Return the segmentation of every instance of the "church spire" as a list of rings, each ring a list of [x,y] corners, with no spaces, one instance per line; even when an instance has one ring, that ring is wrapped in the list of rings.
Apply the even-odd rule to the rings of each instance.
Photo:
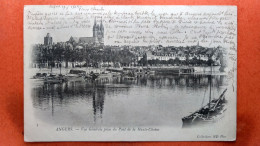
[[[96,16],[94,20],[93,31],[95,31],[96,25]]]
[[[96,25],[97,27],[96,20],[96,16],[94,20],[93,31],[93,37],[96,38],[97,36],[97,32]]]
[[[100,29],[103,33],[104,29],[102,21],[102,16],[101,18]]]

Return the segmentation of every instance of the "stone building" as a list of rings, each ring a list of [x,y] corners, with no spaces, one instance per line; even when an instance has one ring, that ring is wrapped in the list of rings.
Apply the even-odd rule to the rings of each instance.
[[[52,45],[53,41],[51,35],[50,37],[50,33],[47,33],[46,37],[44,37],[44,45],[49,46],[47,45]]]
[[[98,23],[97,25],[96,17],[95,19],[92,31],[93,32],[93,36],[91,37],[73,37],[71,36],[68,42],[72,44],[85,44],[99,46],[103,46],[104,44],[104,27],[102,22],[102,18],[99,25]]]

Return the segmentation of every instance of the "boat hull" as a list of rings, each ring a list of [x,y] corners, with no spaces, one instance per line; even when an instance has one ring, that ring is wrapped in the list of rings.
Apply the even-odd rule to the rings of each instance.
[[[190,115],[183,118],[182,119],[183,125],[182,128],[189,127],[200,125],[204,125],[208,123],[214,123],[223,117],[223,113],[225,112],[226,108],[225,109],[226,105],[227,102],[224,95],[226,91],[227,90],[224,90],[219,99],[215,99],[210,102],[210,103],[203,107],[199,110]]]

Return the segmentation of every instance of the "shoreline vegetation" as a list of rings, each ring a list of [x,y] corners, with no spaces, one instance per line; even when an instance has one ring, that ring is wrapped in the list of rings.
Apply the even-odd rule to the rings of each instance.
[[[116,46],[104,45],[103,40],[100,38],[101,43],[96,42],[88,43],[76,40],[78,38],[72,37],[68,40],[70,41],[53,43],[52,38],[48,32],[45,38],[44,36],[44,44],[36,44],[32,46],[30,67],[39,69],[34,78],[43,78],[47,80],[61,80],[63,81],[76,76],[84,76],[85,79],[89,78],[93,80],[97,78],[108,78],[112,76],[120,76],[133,80],[137,77],[145,75],[163,75],[186,74],[224,74],[226,66],[227,66],[225,49],[220,46],[216,47],[203,47],[199,45],[199,41],[196,46],[178,46],[180,47],[156,45],[144,46]],[[97,39],[96,30],[97,29],[102,32],[99,27],[96,28],[96,21],[93,28],[95,28],[93,38]],[[54,75],[55,69],[59,69],[58,74]],[[42,74],[38,73],[43,70],[46,71]],[[213,72],[210,68],[214,67]],[[71,74],[64,78],[67,74]]]
[[[160,67],[164,66],[171,67],[179,66],[180,67],[187,66],[192,67],[215,66],[219,66],[223,67],[219,70],[222,72],[227,65],[226,58],[226,53],[224,48],[220,47],[209,48],[200,46],[199,43],[195,46],[179,47],[169,46],[165,47],[161,45],[155,46],[112,46],[89,44],[80,44],[73,42],[60,42],[47,45],[41,44],[33,45],[32,50],[32,58],[30,62],[30,66],[36,68],[50,68],[61,67],[66,68],[73,67],[96,67],[94,68],[111,67],[117,68],[124,67]]]

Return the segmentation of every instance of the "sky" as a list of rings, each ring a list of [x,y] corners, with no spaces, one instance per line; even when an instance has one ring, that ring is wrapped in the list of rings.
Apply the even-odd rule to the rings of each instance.
[[[170,30],[174,30],[175,27],[181,25],[179,23],[175,23],[169,22],[163,24],[159,22],[159,25],[167,25],[168,29],[150,27],[155,24],[152,22],[148,24],[148,28],[138,28],[135,23],[131,24],[127,23],[123,24],[115,22],[115,21],[124,20],[128,21],[131,19],[117,19],[111,24],[111,16],[119,16],[114,14],[115,12],[119,13],[140,12],[145,12],[152,13],[159,17],[159,14],[167,13],[168,14],[180,14],[181,12],[189,14],[204,13],[215,13],[223,11],[229,11],[235,14],[231,19],[236,22],[236,7],[220,7],[216,6],[206,7],[177,6],[108,6],[78,6],[80,7],[72,6],[58,6],[54,8],[54,6],[26,6],[24,16],[24,37],[25,41],[29,44],[34,44],[43,43],[45,37],[48,32],[53,38],[53,42],[63,42],[68,41],[71,36],[76,37],[93,37],[92,28],[96,16],[99,23],[102,17],[105,28],[105,35],[104,39],[105,45],[135,45],[139,46],[156,45],[160,44],[164,46],[189,46],[196,45],[199,40],[201,46],[209,47],[220,46],[226,47],[230,47],[232,45],[223,43],[223,39],[220,39],[214,43],[210,43],[213,39],[206,36],[212,34],[207,32],[211,31],[210,27],[225,26],[230,26],[230,24],[212,25],[208,24],[206,29],[189,29],[185,30],[181,29],[180,30],[188,33],[174,34],[170,34]],[[28,29],[30,25],[30,21],[27,16],[33,16],[40,13],[45,14],[49,14],[54,15],[50,18],[55,18],[56,22],[55,27],[59,27],[58,19],[62,17],[67,21],[68,25],[74,23],[70,18],[78,17],[82,17],[86,25],[85,28],[79,28],[73,27],[61,29],[46,29],[36,30]],[[127,32],[119,33],[119,35],[123,36],[127,35],[135,37],[139,34],[130,34],[129,31],[140,31],[143,35],[145,31],[150,31],[154,33],[151,35],[146,34],[147,38],[151,36],[158,40],[161,40],[157,37],[162,36],[162,34],[158,34],[158,31],[167,31],[166,37],[177,37],[181,41],[186,35],[191,38],[192,37],[197,37],[201,35],[205,35],[204,43],[201,38],[196,40],[198,41],[189,42],[185,39],[184,43],[179,43],[175,41],[167,41],[171,43],[166,43],[166,41],[162,41],[158,43],[147,41],[148,42],[143,42],[142,38],[136,39],[140,42],[128,43],[124,43],[124,41],[117,38],[118,33],[112,33],[112,31],[118,32],[123,30]],[[132,26],[132,28],[127,29],[117,28],[115,27],[118,25]],[[189,32],[193,31],[201,31],[201,33],[193,34],[189,33]],[[53,26],[51,25],[44,25],[45,21],[42,20],[38,23],[43,23],[42,27],[43,26]],[[236,37],[232,40],[236,43]],[[114,37],[109,39],[109,35]],[[197,26],[201,26],[201,24],[197,24]],[[214,29],[217,31],[222,29]],[[59,15],[61,12],[64,15]],[[119,41],[121,43],[114,43]],[[236,24],[232,25],[236,27]],[[110,13],[111,11],[112,15]]]

